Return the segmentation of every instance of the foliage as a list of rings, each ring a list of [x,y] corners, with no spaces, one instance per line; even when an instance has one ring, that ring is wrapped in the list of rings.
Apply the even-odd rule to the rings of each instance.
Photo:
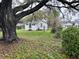
[[[70,56],[78,57],[79,55],[79,29],[74,27],[69,27],[71,28],[68,28],[62,32],[62,41],[63,39],[62,43],[63,49],[64,49],[66,54]]]
[[[52,27],[51,33],[56,33],[57,31],[61,31],[62,30],[62,26],[56,22],[55,21],[55,25],[54,23]]]
[[[26,16],[20,21],[25,22],[26,22],[34,20],[36,20],[40,19],[40,20],[44,18],[45,18],[46,15],[44,14],[46,13],[40,10],[37,11],[30,15]]]
[[[52,21],[53,23],[54,18],[58,17],[59,16],[59,12],[55,9],[47,11],[46,10],[42,11],[44,10],[39,10],[30,15],[26,16],[23,18],[21,18],[23,19],[19,21],[25,22],[32,21],[32,20],[36,20],[40,19],[40,20],[44,18],[46,18],[51,22]]]
[[[46,13],[48,13],[47,17],[50,21],[51,20],[58,17],[59,16],[59,12],[55,9],[51,9],[53,10],[50,10]]]
[[[58,16],[59,16],[59,12],[55,9],[51,10],[50,10],[48,15],[47,18],[49,19],[50,27],[52,27],[51,33],[52,32],[53,33],[58,32],[59,28],[61,28],[60,20]]]
[[[57,32],[56,30],[54,37],[55,35],[55,38],[61,38],[62,28],[61,26],[57,28]]]

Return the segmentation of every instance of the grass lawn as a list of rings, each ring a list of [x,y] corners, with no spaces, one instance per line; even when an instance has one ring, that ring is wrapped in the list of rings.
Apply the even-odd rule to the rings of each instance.
[[[20,44],[15,43],[17,44],[15,49],[13,50],[12,51],[10,54],[5,55],[5,58],[3,59],[68,59],[65,55],[61,53],[61,48],[62,48],[61,44],[61,40],[59,39],[57,39],[53,38],[53,34],[51,34],[49,30],[47,31],[29,31],[21,30],[17,30],[18,37],[22,39],[22,42],[18,43]]]

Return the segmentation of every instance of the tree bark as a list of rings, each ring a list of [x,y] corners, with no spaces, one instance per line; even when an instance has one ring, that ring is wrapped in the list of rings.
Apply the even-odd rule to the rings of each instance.
[[[12,42],[12,41],[16,40],[17,37],[16,32],[16,25],[14,21],[15,17],[14,19],[13,14],[9,11],[10,12],[6,11],[8,12],[3,14],[5,14],[2,25],[3,38],[4,40],[8,42]]]
[[[0,13],[1,22],[1,26],[3,35],[3,40],[5,40],[7,42],[11,42],[15,40],[16,40],[17,37],[16,32],[16,26],[15,17],[13,13],[12,7],[11,4],[12,6],[12,1],[10,0],[3,1],[5,0],[3,0]],[[7,1],[8,3],[6,6]]]
[[[5,40],[7,42],[11,42],[17,39],[16,28],[16,26],[11,26],[9,27],[3,26],[2,30],[3,34],[3,40]]]

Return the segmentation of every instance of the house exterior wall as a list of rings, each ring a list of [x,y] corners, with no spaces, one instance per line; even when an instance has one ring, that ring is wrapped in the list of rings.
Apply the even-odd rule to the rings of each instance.
[[[63,24],[62,27],[65,28],[71,27],[73,25],[70,23],[65,23],[67,24]]]
[[[25,30],[29,30],[29,25],[25,24]]]
[[[73,26],[79,28],[79,23],[75,23],[74,25],[71,23],[63,23],[62,26],[63,28],[67,28]]]
[[[43,20],[45,21],[39,20],[37,23],[35,20],[36,23],[32,23],[31,21],[31,28],[29,27],[29,23],[27,24],[25,24],[25,30],[30,30],[28,29],[35,30],[47,30],[48,28],[48,26],[47,21]],[[33,22],[34,22],[34,21],[33,21]]]

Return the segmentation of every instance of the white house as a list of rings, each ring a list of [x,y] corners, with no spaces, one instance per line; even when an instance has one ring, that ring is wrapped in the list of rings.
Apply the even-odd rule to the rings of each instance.
[[[72,23],[65,23],[62,25],[63,28],[67,28],[72,26]]]
[[[23,23],[19,23],[16,25],[17,29],[23,29],[24,28],[24,24]]]
[[[33,20],[32,22],[29,22],[25,24],[25,30],[47,30],[48,28],[48,24],[47,19],[44,19],[40,20],[36,20],[38,21]]]
[[[63,28],[67,28],[73,26],[77,27],[78,29],[79,27],[79,19],[75,19],[73,20],[65,20],[61,21],[62,25]]]

